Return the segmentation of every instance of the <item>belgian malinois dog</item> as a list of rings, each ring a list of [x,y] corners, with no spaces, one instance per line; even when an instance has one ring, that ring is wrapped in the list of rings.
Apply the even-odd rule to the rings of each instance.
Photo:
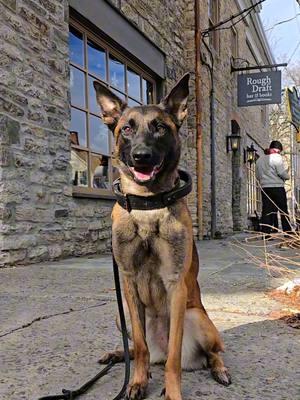
[[[145,397],[150,371],[150,363],[165,363],[165,398],[169,400],[181,400],[181,369],[193,370],[208,365],[215,380],[226,386],[231,383],[230,376],[220,355],[224,348],[217,329],[209,318],[202,304],[197,279],[199,268],[197,250],[193,239],[192,222],[185,199],[181,198],[169,206],[150,210],[133,209],[129,210],[116,203],[112,213],[112,236],[114,256],[122,273],[124,293],[130,316],[133,345],[130,356],[135,359],[133,376],[127,390],[127,399],[138,400]],[[178,165],[180,157],[180,143],[179,130],[187,114],[187,107],[189,74],[185,74],[160,104],[134,107],[130,108],[104,85],[94,81],[97,100],[102,112],[102,119],[114,133],[115,141],[114,157],[120,176],[120,186],[123,193],[146,197],[170,191],[175,187],[178,180]],[[121,361],[125,355],[120,351],[105,354],[100,361],[105,363],[112,359]]]

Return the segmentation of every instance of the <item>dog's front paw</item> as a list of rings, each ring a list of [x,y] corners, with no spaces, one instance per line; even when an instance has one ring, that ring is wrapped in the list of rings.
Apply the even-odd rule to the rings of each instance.
[[[231,383],[231,377],[227,369],[228,368],[222,367],[224,368],[213,369],[212,368],[211,373],[214,379],[219,383],[225,386],[229,386]]]
[[[130,383],[127,388],[126,400],[141,400],[145,398],[146,394],[146,390],[147,386],[146,384],[138,383]]]
[[[165,396],[165,400],[182,400],[181,394],[177,391],[174,391],[167,393],[166,388],[163,388],[160,395],[161,397],[164,396]]]

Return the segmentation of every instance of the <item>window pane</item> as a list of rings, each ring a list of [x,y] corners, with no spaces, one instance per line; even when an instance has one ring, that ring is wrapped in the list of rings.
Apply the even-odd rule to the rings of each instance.
[[[88,43],[88,68],[89,72],[99,76],[102,80],[106,80],[106,59],[105,50],[100,47],[89,40]]]
[[[109,132],[107,126],[102,122],[100,118],[94,116],[90,116],[90,147],[93,151],[98,152],[105,155],[109,155]]]
[[[94,113],[99,114],[100,112],[100,107],[97,102],[96,97],[96,93],[93,83],[95,80],[95,79],[89,76],[89,111]]]
[[[128,99],[128,106],[131,107],[140,106],[141,104],[129,98]]]
[[[126,102],[126,96],[118,91],[112,88],[110,88],[111,91],[122,100]]]
[[[72,67],[70,69],[70,75],[71,97],[71,104],[74,105],[80,106],[84,108],[85,108],[85,90],[84,73],[76,68]]]
[[[84,61],[83,42],[83,38],[82,34],[74,29],[74,28],[70,27],[69,36],[70,61],[80,65],[80,66],[84,66]]]
[[[71,128],[70,130],[73,135],[73,136],[72,140],[79,142],[77,144],[81,146],[86,147],[87,144],[86,139],[86,113],[82,111],[72,108],[71,111]]]
[[[140,76],[133,71],[129,69],[127,71],[127,77],[128,95],[135,98],[140,101],[141,100],[140,85]]]
[[[91,186],[94,188],[100,188],[105,189],[109,188],[109,180],[108,176],[109,164],[109,159],[107,156],[103,155],[97,155],[93,154],[91,160]]]
[[[75,186],[82,186],[87,187],[88,185],[88,156],[87,152],[80,150],[72,148],[71,151],[71,161],[70,161],[72,168],[72,184]]]
[[[109,62],[110,82],[111,84],[122,91],[126,90],[125,89],[125,69],[124,64],[111,55],[110,54]]]
[[[142,81],[143,99],[143,103],[146,104],[153,104],[153,85],[148,81],[144,79]]]

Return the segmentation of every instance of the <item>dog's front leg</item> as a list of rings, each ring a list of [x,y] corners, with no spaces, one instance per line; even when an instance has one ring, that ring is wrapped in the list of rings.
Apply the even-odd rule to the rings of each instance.
[[[181,363],[182,343],[184,319],[187,300],[187,289],[184,280],[182,279],[172,287],[170,299],[170,327],[168,349],[168,355],[165,370],[165,396],[166,400],[181,400]]]
[[[133,377],[127,389],[127,399],[134,400],[144,399],[149,377],[149,370],[150,358],[145,336],[145,310],[144,306],[140,300],[138,294],[135,282],[133,281],[131,277],[124,277],[124,293],[128,305],[132,327],[132,335],[134,347],[134,372]]]

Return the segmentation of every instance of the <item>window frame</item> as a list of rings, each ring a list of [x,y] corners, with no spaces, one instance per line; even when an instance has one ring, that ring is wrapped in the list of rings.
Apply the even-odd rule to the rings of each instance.
[[[102,79],[94,73],[90,72],[87,63],[81,66],[74,62],[69,57],[69,68],[74,67],[84,74],[84,85],[85,107],[72,104],[70,98],[70,107],[85,113],[85,123],[87,143],[86,146],[71,144],[71,149],[80,150],[86,152],[88,157],[87,170],[88,187],[84,186],[76,186],[72,184],[72,193],[73,197],[82,197],[114,199],[115,197],[112,191],[113,175],[113,167],[112,163],[114,138],[112,133],[109,129],[109,152],[108,180],[109,188],[106,189],[90,187],[92,172],[92,155],[100,155],[101,153],[93,150],[89,145],[89,119],[90,115],[100,117],[94,111],[90,110],[89,105],[88,86],[89,88],[89,77],[101,82],[118,92],[125,97],[125,101],[131,100],[138,102],[134,97],[128,95],[127,74],[127,70],[129,69],[135,72],[141,77],[140,82],[141,100],[145,105],[143,96],[142,79],[144,79],[152,84],[153,92],[153,103],[156,103],[157,97],[158,84],[154,76],[136,62],[132,62],[126,53],[126,49],[123,51],[115,45],[110,43],[109,39],[103,37],[99,34],[94,32],[87,25],[82,23],[76,18],[70,16],[69,22],[69,26],[80,32],[83,37],[83,54],[84,60],[88,60],[87,51],[88,53],[87,44],[88,39],[105,50],[106,74],[107,81]],[[109,54],[115,57],[124,64],[124,92],[110,84],[109,67]]]
[[[209,27],[211,27],[217,24],[220,20],[220,1],[218,0],[209,0],[208,5],[208,17]],[[209,34],[209,41],[210,47],[214,49],[214,50],[218,55],[220,52],[220,38],[219,31],[217,30],[211,30]],[[214,7],[216,7],[215,10],[215,14],[217,15],[214,15]]]
[[[233,58],[238,58],[239,56],[239,49],[238,32],[237,30],[233,25],[230,30],[231,38],[231,54]]]

